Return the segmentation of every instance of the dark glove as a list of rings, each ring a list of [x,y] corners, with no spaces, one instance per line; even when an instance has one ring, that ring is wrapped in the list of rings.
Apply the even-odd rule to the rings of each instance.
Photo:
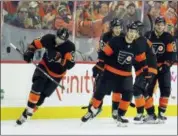
[[[165,64],[161,65],[158,69],[159,73],[162,74],[170,70],[170,66],[166,65],[168,64]]]
[[[104,62],[97,62],[97,64],[92,68],[93,74],[94,79],[96,76],[101,74],[103,72],[104,66]]]
[[[147,90],[148,85],[151,83],[153,76],[153,74],[148,72],[148,69],[144,69],[142,73],[138,76],[136,77],[135,84],[134,85],[139,88],[143,90]]]
[[[28,50],[24,53],[24,55],[23,56],[25,61],[28,63],[30,63],[33,59],[34,55],[34,51]]]
[[[49,62],[54,62],[59,60],[60,58],[61,60],[62,55],[61,57],[61,53],[54,50],[48,50],[47,53],[47,57]]]

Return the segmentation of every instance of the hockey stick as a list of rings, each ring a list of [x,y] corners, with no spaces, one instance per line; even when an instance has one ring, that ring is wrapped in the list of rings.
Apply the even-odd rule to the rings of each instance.
[[[99,76],[98,74],[95,78],[93,89],[93,93],[91,98],[90,101],[91,102],[92,98],[93,98],[94,94],[96,91],[96,84],[98,80]],[[82,106],[81,109],[86,109],[90,107],[91,103],[88,103],[90,104],[87,106]]]
[[[65,89],[65,87],[61,85],[50,76],[42,69],[40,67],[39,68],[37,64],[33,63],[32,64],[39,70],[48,78],[59,87],[62,89]],[[24,55],[16,46],[11,43],[10,42],[10,46],[18,52],[19,54]]]

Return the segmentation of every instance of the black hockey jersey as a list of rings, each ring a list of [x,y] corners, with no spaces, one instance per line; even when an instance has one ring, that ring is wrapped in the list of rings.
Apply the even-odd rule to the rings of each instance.
[[[146,38],[147,38],[152,42],[153,50],[156,55],[157,59],[157,65],[160,66],[166,61],[175,62],[177,60],[177,56],[176,51],[177,53],[176,44],[174,40],[172,35],[167,32],[165,32],[160,36],[158,36],[154,33],[156,32],[148,32],[145,34]]]
[[[152,45],[151,41],[150,41],[144,37],[142,36],[139,37],[139,38],[135,40],[135,42],[137,46],[137,49],[138,47],[141,51],[142,49],[142,52],[146,52],[146,60],[148,67],[148,72],[150,72],[156,74],[157,74],[157,63],[156,56],[153,52]],[[139,70],[140,66],[139,62],[136,62],[135,60],[134,66],[136,73],[137,77],[142,71],[140,68]]]
[[[108,71],[114,75],[127,76],[132,76],[132,67],[134,60],[138,62],[140,64],[138,68],[140,69],[145,68],[147,67],[146,60],[146,53],[139,49],[135,43],[136,42],[131,43],[127,43],[124,37],[116,36],[118,37],[115,37],[111,40],[109,41],[108,45],[105,45],[103,49],[103,52],[108,56],[110,56],[106,59],[105,60],[105,70]]]
[[[113,37],[112,32],[110,31],[105,33],[100,37],[99,45],[98,56],[99,61],[104,61],[104,57],[106,57],[106,55],[101,51],[105,45],[109,43],[109,42]],[[124,33],[121,33],[120,36],[123,37],[125,36]]]
[[[112,32],[110,31],[105,33],[100,37],[99,45],[98,54],[98,61],[96,65],[97,68],[103,71],[104,70],[103,66],[104,68],[105,59],[109,59],[107,55],[105,55],[105,53],[101,50],[105,47],[104,46],[108,44],[109,42],[113,37]],[[124,37],[124,34],[122,33],[119,35],[122,37]]]
[[[106,43],[107,45],[110,39],[111,41],[112,37],[113,39],[112,32],[107,32],[103,34],[100,38],[99,44],[98,55],[98,61],[100,61],[104,62],[104,57],[106,57],[104,53],[103,54],[102,50]]]
[[[75,56],[75,47],[74,43],[73,43],[69,40],[65,41],[65,42],[58,46],[56,46],[55,37],[55,35],[51,34],[47,34],[42,37],[43,38],[36,39],[33,41],[31,45],[35,46],[36,50],[37,49],[45,48],[46,50],[46,51],[43,56],[42,60],[40,61],[39,65],[43,65],[50,76],[57,78],[63,77],[66,72],[67,69],[71,69],[75,64],[74,58]],[[59,52],[61,56],[62,60],[62,62],[61,63],[53,61],[49,61],[48,54],[51,52]]]

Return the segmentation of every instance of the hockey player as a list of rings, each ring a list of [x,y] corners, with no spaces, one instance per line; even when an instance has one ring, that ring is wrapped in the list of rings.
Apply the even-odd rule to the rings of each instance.
[[[144,52],[146,52],[147,63],[148,67],[148,77],[147,75],[145,79],[142,79],[143,76],[140,75],[140,70],[137,66],[137,64],[134,65],[135,70],[136,72],[136,76],[134,86],[134,91],[135,105],[137,109],[137,115],[134,119],[134,121],[138,122],[142,122],[144,118],[142,117],[144,117],[143,112],[144,114],[144,106],[146,110],[148,109],[149,109],[147,112],[150,113],[149,108],[153,105],[152,100],[152,95],[148,94],[147,90],[149,87],[151,83],[157,74],[157,67],[156,56],[153,52],[152,47],[152,43],[141,34],[141,30],[143,26],[142,22],[138,21],[133,22],[136,23],[140,29],[140,34],[139,32],[135,40],[136,45],[137,43],[138,48],[143,49]],[[154,114],[155,119],[156,121],[156,115]],[[143,47],[138,47],[141,46]],[[151,114],[153,113],[152,111]],[[138,63],[137,61],[136,63]]]
[[[123,36],[124,38],[124,34],[122,33],[123,27],[122,20],[121,20],[118,18],[114,18],[110,23],[110,31],[103,34],[100,39],[99,44],[100,42],[100,49],[98,51],[98,61],[95,66],[94,66],[92,70],[93,70],[93,77],[94,77],[96,82],[95,86],[97,86],[99,83],[101,79],[103,74],[105,62],[104,64],[105,57],[106,59],[107,57],[102,51],[102,49],[109,41],[110,40],[114,37],[117,36]],[[113,89],[112,98],[112,117],[115,119],[117,119],[117,110],[120,98],[121,98],[121,94],[117,92],[116,93]],[[102,105],[103,104],[99,105],[102,106]],[[100,108],[99,108],[100,110],[102,109]],[[110,95],[109,93],[108,95]]]
[[[118,125],[123,125],[124,123],[128,123],[128,120],[124,118],[124,116],[130,104],[130,99],[131,101],[133,91],[132,70],[132,65],[133,59],[134,59],[139,62],[140,66],[144,72],[143,68],[147,68],[145,52],[140,52],[140,51],[137,47],[134,42],[134,40],[138,32],[138,28],[136,24],[130,24],[132,25],[128,25],[128,30],[126,34],[127,35],[123,37],[117,36],[110,40],[108,44],[104,46],[102,50],[102,51],[109,57],[105,58],[105,63],[103,75],[99,85],[97,88],[96,92],[93,97],[92,102],[92,106],[88,109],[88,113],[84,116],[82,117],[82,121],[85,122],[89,119],[90,119],[96,116],[98,112],[100,106],[105,95],[113,90],[115,90],[123,95],[122,96],[122,97],[119,104],[118,111],[118,118],[117,116]]]
[[[164,114],[166,111],[168,103],[168,101],[171,91],[171,74],[170,69],[173,64],[176,60],[177,59],[176,52],[176,46],[175,42],[170,34],[164,31],[166,24],[164,17],[157,17],[155,21],[155,26],[154,31],[146,33],[146,37],[153,43],[153,50],[156,55],[157,58],[158,74],[150,86],[153,86],[148,89],[149,93],[149,94],[153,94],[154,86],[156,85],[156,81],[158,80],[160,92],[159,106],[158,109],[158,119],[162,122],[163,122],[167,119],[164,115]],[[150,106],[150,108],[146,110],[149,110],[153,113],[149,115],[143,119],[148,122],[149,122],[155,119],[154,118],[152,115],[154,115],[154,106]],[[152,100],[149,102],[152,103]]]
[[[52,34],[47,34],[42,37],[43,38],[33,40],[33,42],[29,45],[27,50],[24,54],[24,60],[29,63],[32,61],[34,54],[37,49],[45,48],[47,50],[46,51],[43,57],[38,66],[39,67],[49,74],[58,84],[66,73],[66,71],[71,69],[75,64],[74,58],[75,56],[75,45],[68,39],[69,37],[69,33],[67,29],[63,28],[60,29],[58,29],[56,35]],[[33,75],[32,82],[33,82],[29,96],[27,104],[27,106],[23,112],[21,116],[16,122],[16,123],[20,125],[24,122],[25,122],[27,118],[32,116],[34,111],[37,107],[42,105],[46,97],[49,97],[54,91],[57,87],[57,85],[47,78],[42,72],[37,69],[36,69]]]

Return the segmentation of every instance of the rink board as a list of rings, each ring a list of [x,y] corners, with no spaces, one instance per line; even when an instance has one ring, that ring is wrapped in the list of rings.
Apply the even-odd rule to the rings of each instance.
[[[32,119],[58,119],[75,118],[80,118],[87,112],[87,108],[86,110],[82,110],[81,107],[42,107],[44,108],[40,108],[34,115]],[[24,108],[16,108],[12,107],[4,108],[4,106],[1,110],[1,120],[13,120],[18,119],[22,112],[23,112]],[[177,116],[177,106],[175,105],[169,105],[166,114],[168,116]],[[104,106],[102,112],[98,117],[111,117],[111,106]],[[135,116],[136,114],[136,109],[130,107],[126,115],[126,116],[131,117]],[[156,108],[156,114],[157,112],[157,106]]]
[[[81,110],[81,107],[87,105],[91,97],[94,79],[92,77],[92,70],[93,64],[77,64],[72,70],[68,71],[68,74],[64,78],[61,83],[65,86],[65,90],[58,89],[61,96],[61,102],[56,92],[54,92],[52,96],[46,100],[44,104],[34,116],[33,119],[62,118],[79,118],[86,113],[86,110]],[[1,120],[9,120],[18,118],[21,113],[26,105],[28,98],[29,92],[31,88],[31,80],[35,67],[30,64],[6,64],[2,63],[1,66],[1,88],[5,91],[0,95],[4,97],[1,101]],[[172,90],[167,113],[165,113],[169,116],[177,116],[177,66],[173,66],[171,70],[171,76]],[[99,117],[109,117],[111,109],[110,110],[111,101],[111,97],[107,96],[104,100],[104,106],[103,111]],[[157,90],[154,95],[155,101],[156,106],[159,100],[159,90]],[[130,108],[127,114],[129,116],[134,116],[136,113],[134,108]]]

